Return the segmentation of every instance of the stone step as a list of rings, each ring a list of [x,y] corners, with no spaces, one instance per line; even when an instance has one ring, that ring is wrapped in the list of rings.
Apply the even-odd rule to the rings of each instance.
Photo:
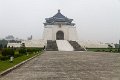
[[[47,40],[47,45],[46,50],[49,51],[58,51],[58,48],[56,42],[57,41]]]
[[[69,41],[69,42],[73,47],[75,52],[76,51],[85,51],[85,49],[81,47],[78,43],[79,42],[73,41]]]
[[[59,51],[74,51],[74,49],[67,40],[56,40],[56,41],[58,48]]]

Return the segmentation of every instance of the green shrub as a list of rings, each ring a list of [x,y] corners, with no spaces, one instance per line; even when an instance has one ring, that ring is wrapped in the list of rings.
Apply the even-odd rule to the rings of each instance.
[[[35,51],[31,48],[29,48],[28,47],[27,52],[32,53],[30,52],[34,52]]]
[[[95,52],[100,52],[100,50],[96,50]]]
[[[120,48],[118,48],[118,52],[120,52]]]
[[[1,49],[0,51],[0,56],[1,54]]]
[[[33,53],[34,52],[38,52],[44,50],[41,48],[27,48],[27,52]]]
[[[102,51],[105,52],[104,48]]]
[[[44,49],[44,48],[40,48],[39,51],[45,50]]]
[[[15,54],[14,57],[15,58],[22,56],[22,54]]]
[[[10,48],[4,48],[2,51],[2,56],[14,56],[14,49]]]
[[[20,54],[26,54],[26,48],[20,48],[19,51]]]
[[[7,56],[0,56],[0,60],[4,61],[9,59],[11,57]]]
[[[118,52],[118,50],[114,50],[114,52]]]

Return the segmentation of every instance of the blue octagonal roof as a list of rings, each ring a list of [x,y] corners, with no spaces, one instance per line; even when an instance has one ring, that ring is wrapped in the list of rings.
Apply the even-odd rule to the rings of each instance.
[[[66,17],[62,14],[61,13],[59,9],[57,13],[58,14],[56,14],[52,17],[44,19],[47,21],[43,24],[46,25],[52,25],[59,24],[70,25],[74,25],[76,24],[72,23],[73,19],[70,19]]]

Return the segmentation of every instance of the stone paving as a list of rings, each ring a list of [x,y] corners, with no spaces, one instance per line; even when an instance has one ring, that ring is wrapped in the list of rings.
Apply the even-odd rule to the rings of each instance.
[[[120,80],[120,54],[118,53],[109,53],[91,52],[60,52],[54,51],[56,52],[50,51],[52,52],[46,52],[40,56],[37,56],[39,57],[33,59],[25,64],[9,73],[1,78],[0,79],[1,80]]]

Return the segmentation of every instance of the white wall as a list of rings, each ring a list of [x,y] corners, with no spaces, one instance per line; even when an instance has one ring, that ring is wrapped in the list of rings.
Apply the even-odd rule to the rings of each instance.
[[[45,41],[43,40],[25,40],[27,41],[22,41],[22,43],[13,43],[8,43],[7,47],[10,47],[8,46],[13,47],[11,46],[16,47],[20,47],[23,42],[24,44],[25,42],[25,47],[44,47],[45,43]]]
[[[44,40],[49,40],[47,39],[52,40],[52,26],[48,27],[46,27],[44,28],[43,37]]]
[[[82,47],[89,48],[108,48],[108,45],[104,43],[97,41],[78,41],[78,42]]]
[[[64,35],[64,40],[77,40],[78,39],[77,34],[76,27],[68,25],[62,25],[60,28],[59,25],[46,25],[48,26],[44,26],[43,39],[46,40],[56,40],[56,33],[59,31],[63,31]]]
[[[45,43],[45,41],[43,40],[28,40],[26,41],[22,41],[22,43],[25,43],[25,47],[44,47]]]
[[[21,45],[21,43],[9,43],[8,42],[7,47],[20,47]]]

